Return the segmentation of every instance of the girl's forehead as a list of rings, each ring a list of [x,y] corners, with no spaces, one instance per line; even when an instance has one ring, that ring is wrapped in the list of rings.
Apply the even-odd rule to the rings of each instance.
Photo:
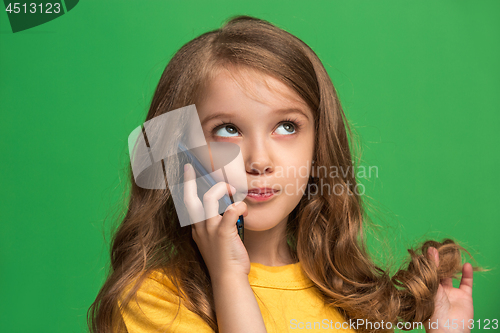
[[[290,87],[278,79],[270,75],[258,70],[252,68],[241,66],[237,67],[233,66],[228,68],[224,67],[216,72],[212,79],[206,85],[207,88],[204,94],[204,101],[211,95],[224,95],[228,93],[227,87],[231,86],[232,89],[237,90],[245,95],[249,98],[264,104],[272,103],[282,105],[308,107],[302,98]]]

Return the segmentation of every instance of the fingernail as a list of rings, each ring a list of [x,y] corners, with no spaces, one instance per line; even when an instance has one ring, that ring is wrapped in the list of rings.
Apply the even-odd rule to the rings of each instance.
[[[184,172],[187,172],[188,166],[186,163],[184,166]]]
[[[232,192],[236,192],[236,188],[231,185],[229,185]]]

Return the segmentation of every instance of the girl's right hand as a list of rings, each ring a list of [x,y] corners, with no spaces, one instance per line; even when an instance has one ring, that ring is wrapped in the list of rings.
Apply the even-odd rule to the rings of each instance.
[[[247,216],[248,212],[246,203],[242,202],[234,203],[227,208],[223,216],[218,213],[219,205],[219,200],[227,193],[228,187],[233,195],[236,191],[232,186],[224,182],[220,182],[216,184],[205,193],[202,204],[197,194],[196,177],[195,171],[190,164],[186,164],[184,168],[184,201],[192,221],[200,221],[191,225],[192,231],[192,236],[198,247],[208,269],[212,280],[231,275],[248,275],[250,271],[250,261],[246,249],[237,232],[236,223],[240,215]],[[207,219],[204,218],[207,216],[212,216]]]

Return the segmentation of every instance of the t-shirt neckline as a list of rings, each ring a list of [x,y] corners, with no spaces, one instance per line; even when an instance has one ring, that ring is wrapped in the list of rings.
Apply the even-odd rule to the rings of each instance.
[[[251,286],[266,288],[283,289],[297,290],[309,288],[315,284],[303,273],[303,271],[300,262],[281,266],[268,266],[258,263],[252,262],[249,275],[248,274],[249,281]]]

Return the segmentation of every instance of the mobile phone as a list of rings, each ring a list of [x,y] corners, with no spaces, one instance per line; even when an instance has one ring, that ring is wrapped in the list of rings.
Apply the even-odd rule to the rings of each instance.
[[[199,179],[204,182],[203,187],[207,190],[216,184],[215,180],[210,175],[208,171],[204,167],[200,161],[196,158],[194,154],[189,151],[182,142],[179,142],[178,146],[180,158],[182,166],[188,163],[192,165],[195,171],[197,179]],[[240,215],[236,223],[238,234],[243,243],[244,237],[244,220],[243,215]],[[226,208],[234,202],[232,200],[226,193],[221,200],[225,203]],[[219,214],[222,216],[224,213]]]

